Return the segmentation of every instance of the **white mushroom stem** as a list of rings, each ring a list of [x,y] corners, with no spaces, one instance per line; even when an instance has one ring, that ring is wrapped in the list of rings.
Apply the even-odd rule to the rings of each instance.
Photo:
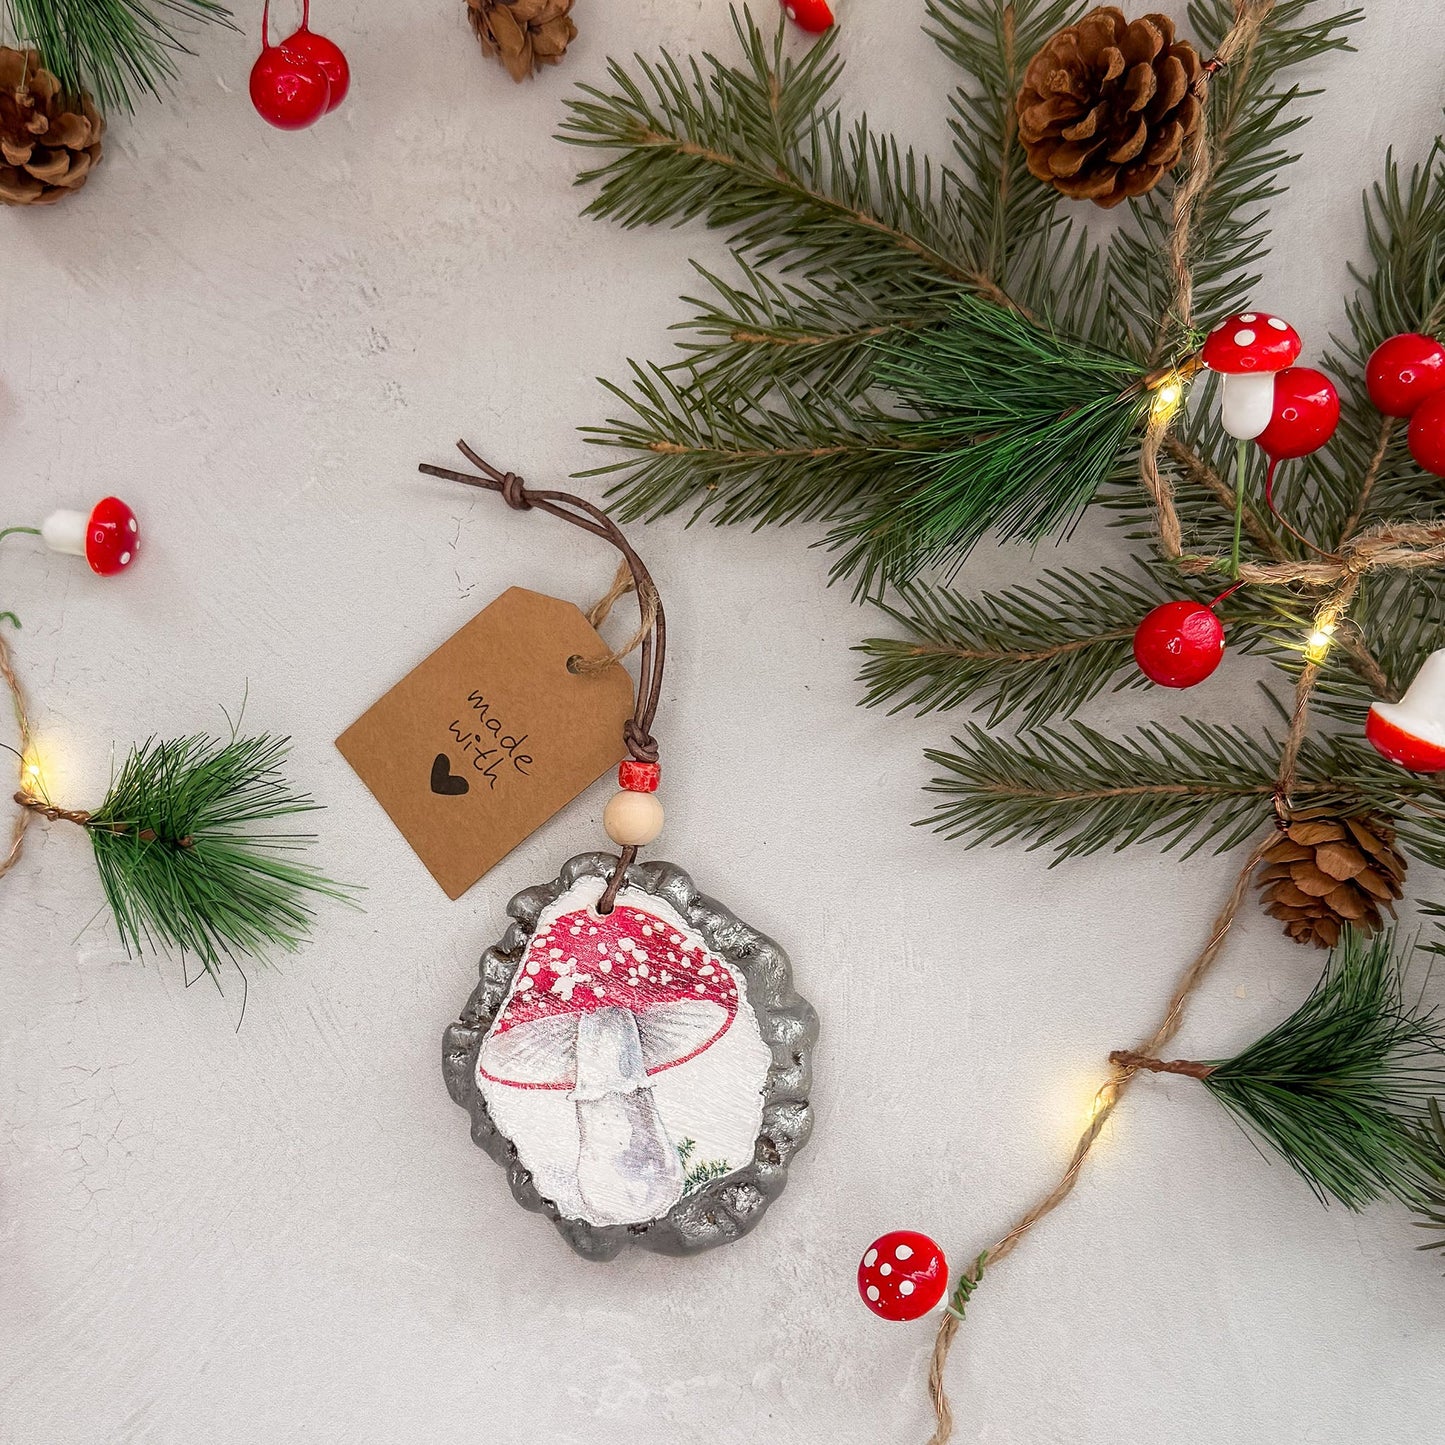
[[[84,556],[86,552],[86,537],[88,526],[88,514],[72,510],[57,510],[46,517],[41,526],[42,539],[51,550],[71,555]]]
[[[1266,430],[1271,420],[1274,405],[1275,373],[1253,373],[1244,374],[1222,374],[1221,422],[1225,431],[1238,440],[1254,440]]]
[[[681,1159],[662,1122],[647,1075],[635,1017],[629,1009],[611,1006],[580,1014],[577,1018],[575,1087],[569,1097],[574,1103],[579,1131],[578,1188],[595,1222],[603,1224],[641,1223],[662,1217],[681,1197],[684,1180]]]

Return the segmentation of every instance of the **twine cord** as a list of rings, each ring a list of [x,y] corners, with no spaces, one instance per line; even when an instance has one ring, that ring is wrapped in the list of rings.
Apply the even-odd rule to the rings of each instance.
[[[991,1270],[1012,1253],[1032,1229],[1071,1196],[1090,1152],[1134,1077],[1171,1041],[1182,1025],[1186,1005],[1217,959],[1247,895],[1255,870],[1272,841],[1272,834],[1257,843],[1242,866],[1206,943],[1180,976],[1160,1024],[1140,1049],[1111,1056],[1111,1075],[1096,1093],[1089,1119],[1058,1182],[962,1274],[936,1336],[928,1374],[928,1387],[936,1421],[929,1445],[946,1445],[953,1433],[954,1419],[944,1380],[948,1356],[963,1317],[963,1308],[981,1279],[985,1265]],[[1214,159],[1206,113],[1187,154],[1188,174],[1175,191],[1169,252],[1175,292],[1170,314],[1161,320],[1155,363],[1165,352],[1171,320],[1187,332],[1193,325],[1193,279],[1190,257],[1195,211],[1212,175]],[[1154,503],[1163,553],[1177,561],[1183,552],[1182,530],[1174,504],[1172,485],[1157,466],[1169,432],[1172,408],[1152,407],[1140,454],[1140,478]],[[1209,81],[1226,66],[1248,65],[1275,0],[1236,0],[1234,23],[1199,81],[1199,95],[1207,103]],[[1284,796],[1307,724],[1309,694],[1318,670],[1307,667],[1299,680],[1291,738],[1298,737],[1283,760],[1275,798]],[[1351,597],[1362,567],[1342,565],[1327,578],[1327,585],[1351,576]],[[1167,370],[1150,376],[1154,391],[1171,375]],[[1176,370],[1182,375],[1192,374],[1194,357]],[[1228,559],[1206,559],[1212,567]]]

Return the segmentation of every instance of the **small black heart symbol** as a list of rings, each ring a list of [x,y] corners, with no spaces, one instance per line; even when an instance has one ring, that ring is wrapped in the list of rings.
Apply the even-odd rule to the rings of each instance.
[[[433,793],[440,795],[453,796],[469,793],[469,783],[465,777],[453,775],[450,770],[449,757],[444,753],[438,753],[432,765],[430,782]]]

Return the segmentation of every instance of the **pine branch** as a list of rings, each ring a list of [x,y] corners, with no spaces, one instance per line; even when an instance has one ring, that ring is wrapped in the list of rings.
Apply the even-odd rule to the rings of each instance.
[[[1283,741],[1271,734],[1186,719],[1179,731],[1151,724],[1124,738],[1112,738],[1075,721],[1068,729],[1040,727],[1016,742],[993,737],[975,724],[953,740],[955,751],[930,750],[925,756],[945,770],[926,789],[943,799],[923,824],[970,847],[1026,839],[1031,850],[1050,845],[1058,862],[1109,848],[1118,851],[1137,843],[1155,843],[1163,852],[1184,846],[1186,857],[1207,846],[1225,852],[1271,821]],[[1445,863],[1445,780],[1403,773],[1353,736],[1336,735],[1304,741],[1290,798],[1295,807],[1317,807],[1345,814],[1376,813],[1396,821],[1402,847],[1429,864]]]
[[[178,76],[174,56],[193,54],[181,36],[180,24],[216,23],[235,30],[229,10],[217,0],[3,0],[3,12],[9,27],[22,43],[38,49],[44,63],[71,96],[86,88],[93,93],[102,110],[113,108],[133,109],[136,93],[159,94]]]
[[[1257,267],[1268,253],[1267,202],[1284,191],[1281,175],[1298,158],[1286,144],[1309,121],[1296,104],[1317,94],[1287,82],[1285,73],[1348,47],[1345,31],[1364,17],[1359,9],[1316,19],[1314,0],[1281,0],[1266,19],[1258,46],[1246,63],[1227,68],[1211,82],[1208,106],[1211,179],[1196,203],[1191,254],[1195,314],[1207,324],[1245,306],[1258,279]],[[1120,233],[1111,249],[1107,308],[1121,331],[1112,342],[1154,362],[1187,345],[1187,329],[1174,313],[1175,282],[1168,259],[1175,178],[1131,205],[1135,227]],[[1234,0],[1192,0],[1188,28],[1203,54],[1213,54],[1236,19]]]
[[[1075,0],[929,0],[927,11],[930,36],[962,70],[964,79],[951,99],[954,149],[971,183],[961,189],[959,205],[974,241],[974,257],[981,272],[995,279],[1007,293],[1058,320],[1054,300],[1071,293],[1062,285],[1053,285],[1052,268],[1015,278],[1016,259],[1026,250],[1057,255],[1066,250],[1054,233],[1053,217],[1060,204],[1059,194],[1030,175],[1017,134],[1016,98],[1028,63],[1049,37],[1084,8]],[[1053,245],[1038,247],[1035,240],[1046,234]]]
[[[1437,1099],[1432,1097],[1429,1101],[1421,1132],[1423,1144],[1429,1153],[1431,1165],[1431,1186],[1416,1208],[1417,1226],[1434,1231],[1439,1237],[1419,1246],[1421,1250],[1445,1250],[1445,1116]]]
[[[1445,1032],[1435,1014],[1405,995],[1405,977],[1410,957],[1387,932],[1367,942],[1348,932],[1331,956],[1326,972],[1305,1003],[1277,1028],[1233,1058],[1213,1065],[1203,1083],[1213,1096],[1303,1177],[1323,1203],[1333,1198],[1355,1211],[1384,1196],[1417,1205],[1425,1203],[1438,1160],[1422,1134],[1421,1119],[1433,1097],[1445,1091]]]
[[[881,305],[875,297],[844,280],[825,287],[789,279],[775,280],[734,254],[739,278],[733,283],[693,264],[714,292],[711,298],[683,297],[695,315],[673,327],[695,338],[678,342],[682,357],[666,368],[683,385],[714,393],[765,396],[772,387],[811,387],[843,397],[856,397],[869,385],[873,343],[895,332],[912,330],[944,319],[947,304],[921,302],[909,312]]]
[[[194,955],[214,975],[225,960],[297,948],[308,935],[313,915],[306,895],[345,899],[350,891],[290,857],[313,839],[308,834],[255,831],[255,826],[316,810],[319,805],[290,789],[281,772],[287,740],[261,736],[223,741],[203,736],[148,741],[131,752],[103,803],[86,821],[107,900],[128,951],[156,948]]]
[[[1170,571],[1139,561],[1136,577],[1106,567],[1092,574],[1066,569],[1045,571],[1036,583],[970,599],[949,588],[918,583],[899,589],[898,604],[881,608],[907,631],[904,638],[870,638],[856,649],[868,656],[859,678],[867,687],[865,706],[893,703],[891,712],[910,708],[922,714],[964,706],[986,711],[990,728],[1006,720],[1021,730],[1069,716],[1111,684],[1118,689],[1147,685],[1133,662],[1132,639],[1140,618],[1160,603],[1190,594],[1207,603],[1208,589],[1183,587]],[[1245,652],[1259,643],[1259,628],[1251,619],[1232,616],[1226,620],[1233,649]]]
[[[1335,350],[1325,358],[1324,368],[1340,382],[1344,402],[1341,425],[1329,447],[1290,470],[1280,502],[1298,516],[1309,516],[1327,543],[1336,547],[1370,524],[1440,508],[1439,480],[1414,464],[1406,445],[1407,426],[1381,416],[1369,400],[1363,380],[1369,356],[1385,338],[1406,332],[1438,333],[1445,329],[1445,140],[1437,138],[1424,162],[1403,178],[1393,153],[1387,157],[1384,177],[1365,198],[1366,233],[1374,270],[1367,275],[1352,267],[1358,289],[1348,308],[1349,337],[1335,340]]]
[[[831,32],[797,59],[784,55],[784,24],[769,42],[746,8],[732,12],[744,60],[732,67],[709,53],[684,67],[665,52],[655,64],[635,56],[636,77],[614,61],[609,67],[612,93],[583,86],[558,134],[569,143],[615,152],[610,160],[579,175],[578,183],[600,185],[585,213],[612,218],[627,226],[699,219],[730,232],[734,246],[754,264],[783,263],[786,270],[848,278],[878,297],[928,299],[959,287],[988,286],[960,247],[956,179],[871,131],[865,118],[846,126],[832,94],[842,67]]]
[[[1102,350],[1058,336],[1013,311],[973,298],[956,301],[946,324],[880,342],[876,379],[920,419],[898,421],[890,429],[902,447],[882,485],[830,534],[829,543],[843,551],[834,575],[856,575],[859,593],[875,594],[882,583],[907,584],[928,566],[954,569],[986,532],[1033,541],[1068,530],[1116,465],[1118,455],[1139,427],[1151,401],[1138,366]]]
[[[711,511],[716,521],[788,522],[835,514],[881,483],[901,443],[889,433],[887,420],[859,407],[844,393],[830,395],[820,388],[801,396],[780,383],[771,388],[772,403],[753,395],[718,395],[705,386],[688,384],[662,368],[634,366],[631,391],[603,383],[632,415],[609,419],[604,426],[583,429],[589,440],[630,447],[642,457],[603,465],[581,475],[605,475],[626,469],[628,480],[608,494],[623,493],[614,510],[619,520],[652,519],[690,505],[695,518]]]

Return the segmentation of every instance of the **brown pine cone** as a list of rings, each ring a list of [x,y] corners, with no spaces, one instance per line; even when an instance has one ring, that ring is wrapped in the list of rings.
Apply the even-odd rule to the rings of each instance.
[[[514,80],[522,82],[546,64],[557,64],[578,32],[569,14],[574,0],[468,0],[469,19],[483,49],[488,56],[499,56]]]
[[[83,186],[93,166],[99,162],[104,124],[89,95],[83,93],[78,103],[65,101],[59,81],[41,66],[39,52],[0,47],[0,203],[17,206],[53,204]]]
[[[1339,817],[1323,811],[1297,815],[1266,851],[1257,878],[1267,913],[1285,923],[1285,932],[1297,942],[1334,948],[1346,923],[1367,936],[1384,926],[1383,912],[1394,915],[1393,902],[1402,897],[1406,861],[1395,847],[1395,829],[1376,814]]]
[[[1173,20],[1152,12],[1131,22],[1114,6],[1096,8],[1052,37],[1029,63],[1017,102],[1019,134],[1031,173],[1073,199],[1088,199],[1105,208],[1150,191],[1179,160],[1185,143],[1202,122],[1203,108],[1195,88],[1204,68],[1196,49],[1186,41],[1176,41]]]

